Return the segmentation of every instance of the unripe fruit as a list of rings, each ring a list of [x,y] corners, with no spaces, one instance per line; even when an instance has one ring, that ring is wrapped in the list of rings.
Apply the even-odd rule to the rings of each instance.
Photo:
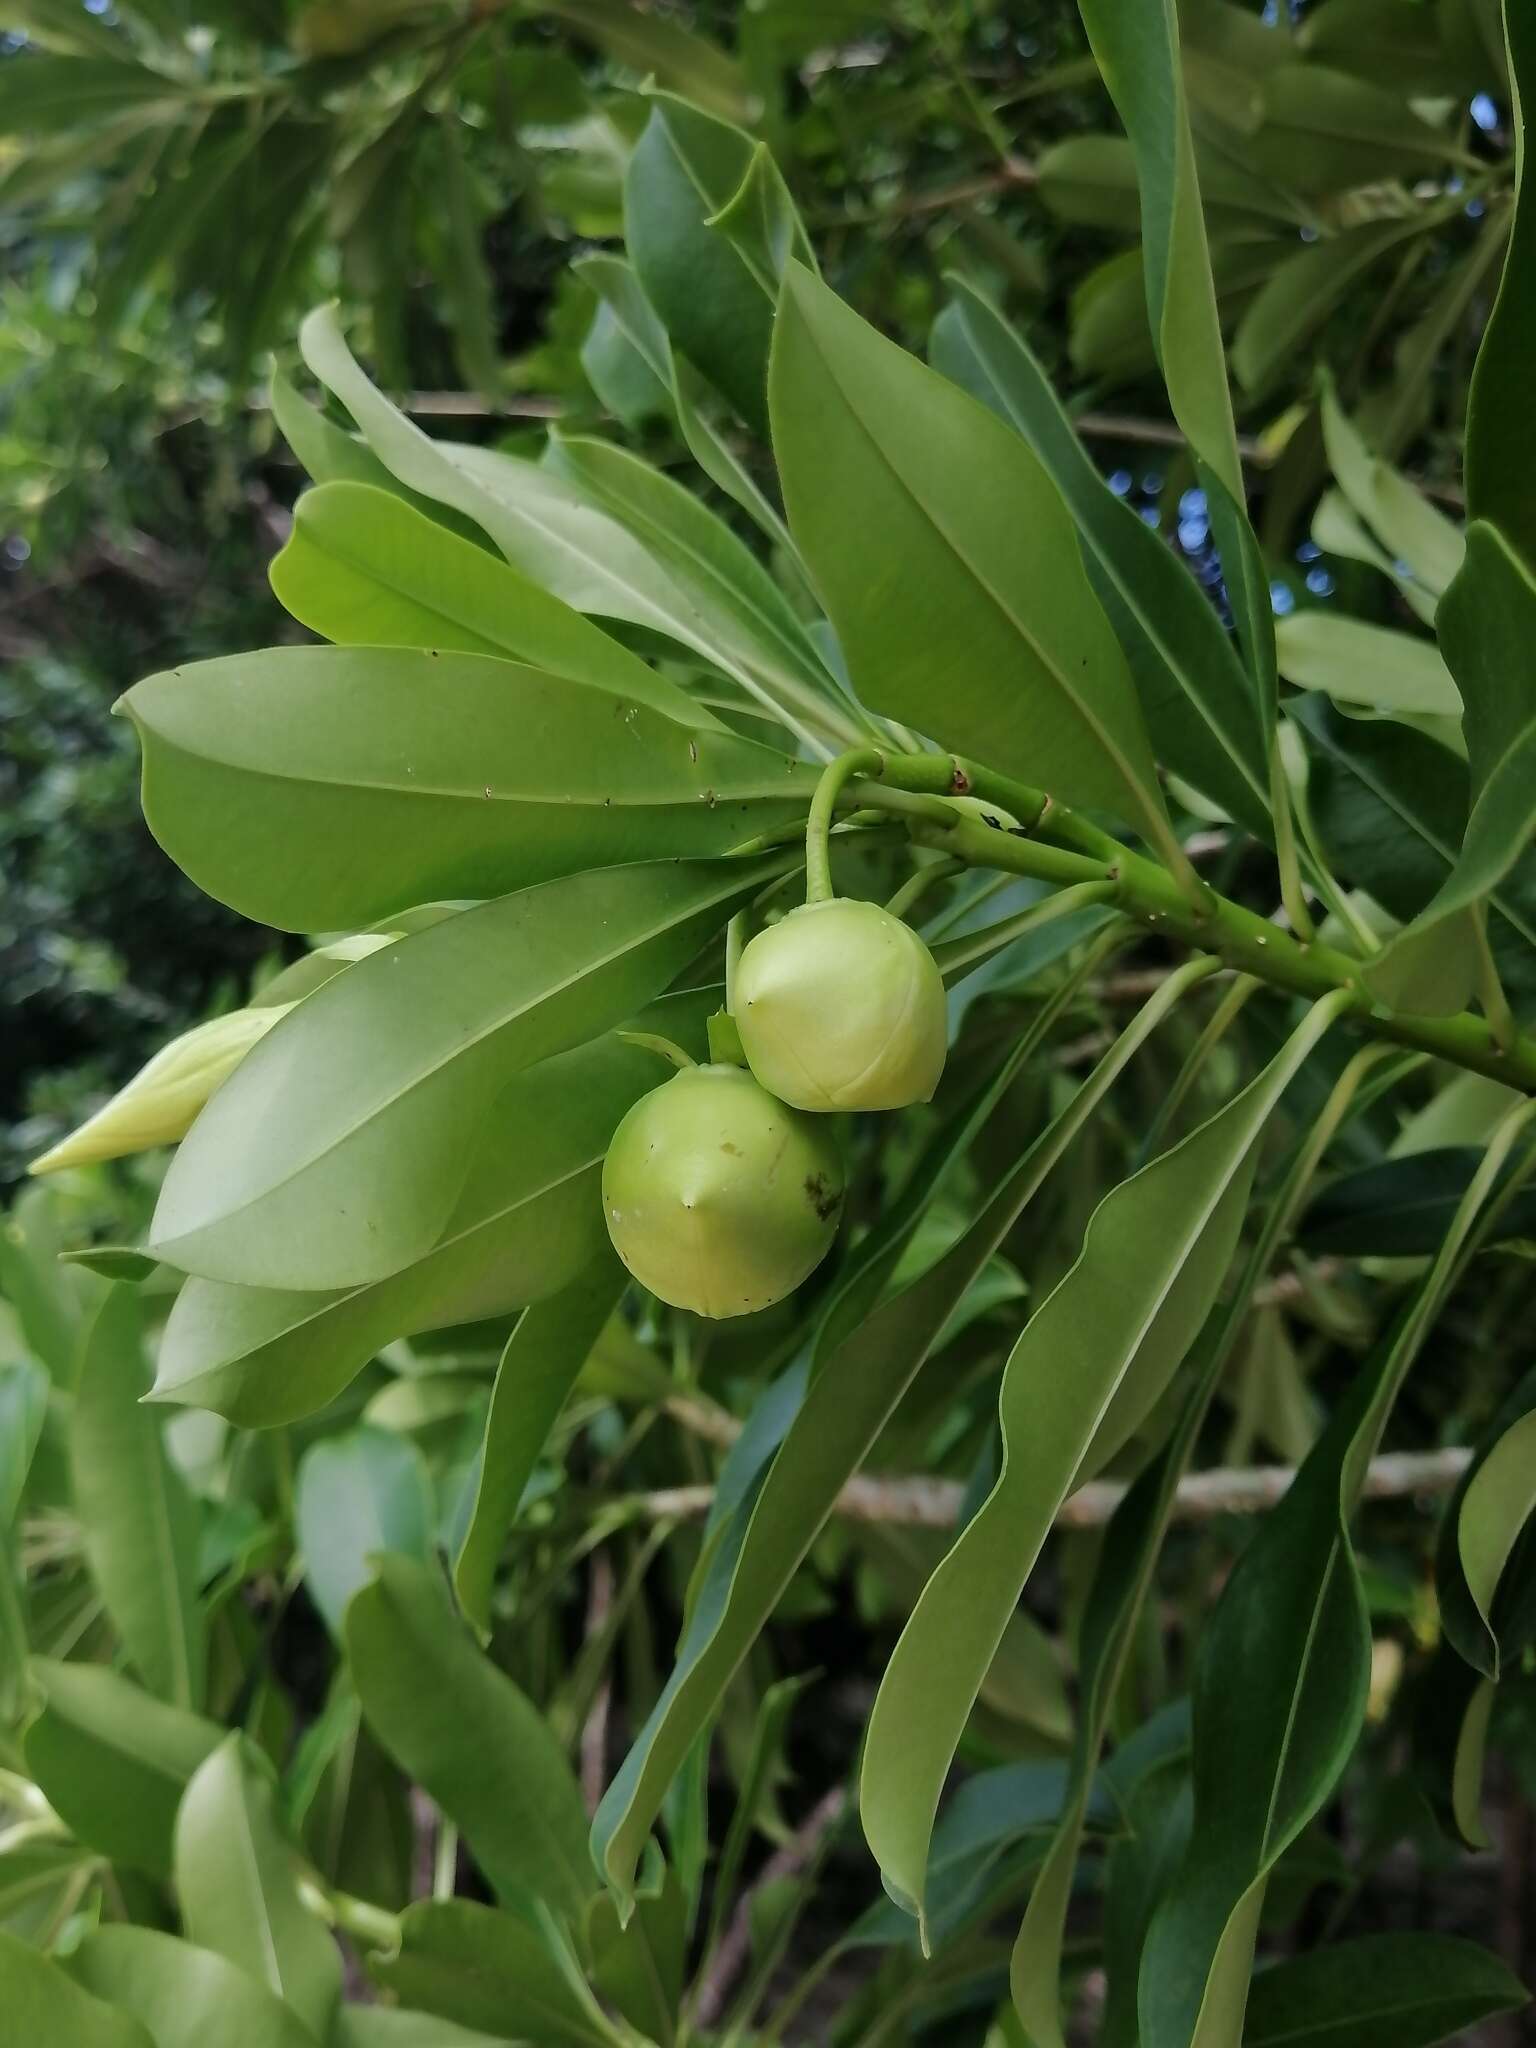
[[[735,986],[734,1012],[749,1065],[763,1086],[797,1108],[816,1111],[894,1109],[930,1099],[942,1074],[947,1046],[946,996],[936,963],[922,939],[899,918],[876,904],[848,899],[807,904],[752,939],[741,956]]]
[[[605,1161],[602,1183],[605,1216],[613,1245],[628,1270],[662,1301],[717,1319],[752,1313],[785,1298],[819,1265],[834,1237],[844,1192],[843,1167],[829,1127],[786,1106],[738,1066],[714,1064],[687,1068],[635,1104],[617,1128]]]

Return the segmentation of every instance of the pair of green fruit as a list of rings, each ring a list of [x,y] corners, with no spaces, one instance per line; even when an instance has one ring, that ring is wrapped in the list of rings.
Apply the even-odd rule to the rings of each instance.
[[[750,1070],[722,1062],[688,1067],[635,1104],[616,1130],[603,1170],[603,1201],[610,1238],[627,1269],[661,1300],[717,1320],[764,1309],[791,1293],[820,1264],[836,1233],[844,1195],[844,1164],[827,1113],[842,1110],[890,1110],[930,1099],[942,1073],[947,1045],[946,999],[938,968],[924,943],[899,917],[871,902],[833,899],[807,904],[756,936],[743,951],[735,979],[733,1014]]]

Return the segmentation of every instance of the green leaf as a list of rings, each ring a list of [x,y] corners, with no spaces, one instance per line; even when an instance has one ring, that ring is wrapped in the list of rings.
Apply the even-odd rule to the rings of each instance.
[[[156,2048],[205,2048],[214,2041],[222,2048],[315,2048],[315,2036],[299,2017],[225,1958],[172,1936],[137,1926],[110,1925],[90,1931],[69,1958],[70,1975],[88,1991],[141,2022]]]
[[[515,2025],[518,2036],[555,2048],[605,2048],[619,2039],[576,1974],[545,1938],[522,1918],[458,1899],[414,1904],[403,1917],[400,1952],[372,1964],[375,1979],[404,2003],[505,2040],[509,2025]]]
[[[1242,2038],[1245,2048],[1402,2048],[1431,2048],[1481,2021],[1525,2005],[1529,1995],[1500,1959],[1473,1943],[1449,1935],[1422,1932],[1367,1935],[1277,1962],[1254,1976]]]
[[[756,742],[679,723],[645,703],[479,654],[339,648],[275,648],[147,677],[122,700],[142,738],[145,813],[160,843],[205,891],[259,921],[301,931],[373,924],[427,898],[487,897],[580,869],[666,855],[716,854],[801,816],[812,785],[810,773]]]
[[[1028,1322],[1008,1361],[998,1402],[1004,1459],[996,1484],[929,1581],[889,1661],[870,1720],[861,1775],[861,1814],[887,1890],[926,1924],[925,1897],[929,1844],[943,1784],[989,1664],[1064,1497],[1132,1435],[1161,1396],[1202,1326],[1233,1256],[1243,1223],[1258,1141],[1279,1099],[1333,1015],[1326,1010],[1247,1088],[1211,1120],[1104,1197],[1089,1224],[1078,1261]]]
[[[587,1934],[592,1960],[590,1976],[593,1990],[646,2038],[660,2042],[676,2040],[690,1936],[688,1901],[676,1869],[661,1867],[656,1875],[648,1873],[627,1923],[621,1924],[617,1906],[608,1894],[597,1894],[590,1907]],[[708,1845],[700,1841],[700,1868]]]
[[[1532,460],[1536,458],[1536,424],[1528,399],[1529,337],[1536,322],[1536,191],[1532,190],[1528,162],[1528,109],[1536,95],[1536,24],[1529,10],[1509,0],[1502,10],[1514,101],[1516,202],[1513,225],[1499,290],[1479,347],[1468,393],[1465,462],[1468,509],[1474,519],[1492,521],[1532,575],[1536,575],[1536,514],[1529,487]]]
[[[141,1403],[151,1378],[143,1347],[139,1297],[133,1288],[117,1283],[107,1293],[87,1334],[70,1435],[73,1496],[92,1575],[127,1654],[148,1687],[174,1705],[194,1710],[201,1705],[205,1678],[203,1619],[198,1598],[199,1518],[195,1503],[166,1452],[162,1419]]]
[[[336,481],[306,492],[297,503],[290,538],[271,564],[270,577],[278,598],[296,619],[327,640],[344,646],[407,647],[504,656],[553,676],[567,677],[643,705],[692,727],[703,721],[691,698],[577,613],[504,562],[425,517],[399,496],[367,484]]]
[[[180,1803],[174,1838],[174,1871],[186,1939],[227,1959],[289,2006],[318,2039],[324,2040],[341,1993],[341,1958],[328,1931],[300,1900],[294,1851],[282,1836],[275,1814],[276,1782],[269,1763],[237,1732],[220,1744],[195,1773]]]
[[[19,1509],[32,1459],[42,1432],[48,1404],[49,1379],[41,1366],[25,1360],[0,1365],[0,1530],[9,1529]]]
[[[610,516],[667,567],[681,589],[694,593],[699,613],[710,620],[709,651],[743,682],[753,679],[769,691],[823,692],[831,686],[828,672],[810,636],[774,580],[724,522],[692,493],[631,452],[595,438],[552,435],[542,467]]]
[[[1476,1671],[1496,1682],[1536,1631],[1536,1593],[1530,1568],[1533,1541],[1529,1532],[1536,1501],[1530,1482],[1533,1443],[1536,1439],[1536,1375],[1527,1374],[1502,1405],[1449,1502],[1442,1522],[1436,1565],[1436,1581],[1444,1633],[1457,1651]],[[1513,1225],[1519,1197],[1506,1214],[1506,1225]]]
[[[638,12],[624,0],[553,0],[547,11],[596,42],[609,56],[646,78],[655,77],[672,90],[728,116],[745,110],[745,85],[737,64],[718,46],[672,19]]]
[[[1481,1149],[1468,1145],[1430,1147],[1339,1176],[1310,1205],[1298,1236],[1309,1253],[1349,1257],[1419,1257],[1432,1255],[1439,1246],[1479,1166]],[[1505,1214],[1501,1233],[1515,1238],[1536,1234],[1536,1191],[1526,1189],[1515,1196]]]
[[[538,885],[408,935],[322,986],[273,1028],[214,1097],[180,1147],[163,1186],[151,1231],[154,1255],[206,1277],[276,1288],[334,1288],[381,1280],[430,1250],[448,1226],[484,1127],[485,1103],[519,1071],[628,1017],[673,978],[737,906],[785,871],[793,856],[732,863],[665,863],[604,870]]]
[[[1299,687],[1324,691],[1338,701],[1384,712],[1457,718],[1462,712],[1461,695],[1434,642],[1319,609],[1308,609],[1277,620],[1276,638],[1279,673]]]
[[[1246,151],[1254,168],[1302,191],[1338,191],[1431,169],[1449,161],[1468,161],[1453,132],[1443,132],[1418,117],[1406,98],[1382,86],[1315,63],[1290,63],[1275,67],[1261,83],[1262,120]]]
[[[81,1989],[59,1965],[11,1934],[0,1929],[0,2004],[5,2014],[5,2025],[15,2044],[58,2044],[58,2048],[126,2048],[159,2048],[135,2018]]]
[[[1374,533],[1394,568],[1403,563],[1420,592],[1434,600],[1442,596],[1463,565],[1467,545],[1462,530],[1429,502],[1413,484],[1373,453],[1362,434],[1341,408],[1332,379],[1324,379],[1320,416],[1328,461],[1348,502]]]
[[[334,1635],[341,1637],[347,1604],[373,1577],[372,1560],[381,1553],[393,1553],[425,1563],[432,1557],[433,1502],[428,1471],[420,1452],[410,1440],[366,1424],[310,1445],[298,1467],[295,1492],[295,1537],[310,1594]]]
[[[658,1081],[655,1059],[608,1036],[537,1064],[512,1082],[482,1114],[483,1141],[441,1242],[423,1258],[382,1282],[346,1293],[282,1292],[189,1279],[174,1302],[159,1351],[154,1397],[210,1408],[249,1428],[292,1420],[324,1407],[379,1350],[397,1338],[507,1314],[565,1288],[604,1240],[598,1182],[602,1158],[620,1117]]]
[[[470,1518],[454,1564],[454,1585],[465,1614],[483,1634],[489,1631],[491,1592],[498,1558],[540,1454],[588,1356],[623,1291],[627,1276],[605,1243],[595,1260],[558,1293],[526,1310],[511,1333],[499,1362],[486,1421]]]
[[[1080,442],[1041,365],[996,309],[961,279],[950,279],[951,302],[934,326],[931,349],[933,364],[1023,433],[1065,499],[1078,525],[1091,580],[1125,651],[1148,730],[1156,733],[1160,760],[1263,840],[1271,835],[1268,776],[1241,663],[1210,602],[1167,545],[1105,481]]]
[[[753,162],[755,143],[743,130],[667,93],[652,98],[649,121],[631,155],[625,178],[625,236],[628,253],[644,291],[680,353],[692,361],[758,434],[767,432],[766,384],[774,297],[730,238],[707,225],[737,196]]]
[[[1528,792],[1536,764],[1536,681],[1526,657],[1536,630],[1536,585],[1494,527],[1477,520],[1469,530],[1466,561],[1440,604],[1437,620],[1442,649],[1462,694],[1472,796],[1466,831],[1454,868],[1418,920],[1366,968],[1366,982],[1383,1000],[1436,1015],[1463,1009],[1472,995],[1476,974],[1476,951],[1466,946],[1460,973],[1448,973],[1436,964],[1450,934],[1508,875],[1530,842],[1534,823]],[[1430,974],[1412,971],[1428,956]]]
[[[338,2014],[332,2033],[331,2048],[497,2048],[506,2036],[472,2032],[434,2015],[371,2005],[346,2005]]]
[[[1240,2014],[1265,1879],[1330,1794],[1352,1750],[1365,1713],[1370,1673],[1370,1624],[1348,1525],[1386,1417],[1454,1279],[1484,1201],[1511,1150],[1519,1126],[1505,1120],[1430,1269],[1364,1367],[1278,1507],[1266,1516],[1229,1578],[1200,1642],[1194,1701],[1194,1821],[1188,1856],[1150,1926],[1140,1979],[1140,2021],[1144,2048],[1186,2048],[1206,2013],[1212,2019]]]
[[[173,124],[186,105],[188,89],[183,83],[142,65],[120,59],[73,57],[24,52],[12,55],[0,77],[0,136],[31,139],[132,114],[146,125],[162,122]]]
[[[1122,654],[1087,580],[1071,519],[1051,479],[1025,443],[967,394],[880,336],[803,268],[788,271],[775,335],[770,385],[775,445],[793,531],[832,617],[860,700],[996,767],[1043,785],[1064,802],[1112,810],[1167,852],[1171,839],[1142,718]],[[944,620],[942,665],[934,669],[934,620]],[[1027,554],[1015,544],[1021,528],[1031,535]]]
[[[595,252],[577,259],[572,268],[597,294],[615,332],[647,368],[653,380],[664,391],[690,453],[708,477],[748,512],[773,545],[793,555],[793,545],[782,519],[763,494],[728,439],[709,420],[700,399],[700,375],[687,360],[675,357],[667,334],[630,264],[617,257]]]
[[[59,1265],[57,1255],[61,1248],[56,1213],[48,1195],[38,1188],[25,1191],[0,1222],[0,1292],[16,1316],[25,1345],[59,1388],[71,1389],[78,1369],[85,1307],[96,1303],[97,1293],[71,1284],[77,1277]]]
[[[467,381],[494,403],[502,390],[504,376],[498,343],[495,291],[485,252],[486,223],[478,215],[465,148],[462,124],[456,107],[439,113],[435,126],[442,172],[443,244],[438,273],[458,363]]]
[[[22,1745],[29,1774],[77,1837],[113,1861],[169,1876],[176,1811],[187,1783],[224,1735],[217,1725],[158,1701],[110,1669],[34,1658],[28,1672],[43,1694],[43,1707],[27,1728]]]
[[[1353,227],[1296,251],[1277,264],[1239,321],[1232,348],[1233,367],[1242,385],[1255,397],[1267,393],[1280,375],[1292,369],[1299,353],[1347,294],[1383,259],[1407,239],[1426,232],[1433,222],[1421,214]]]
[[[590,495],[555,476],[549,468],[488,449],[429,439],[374,388],[352,359],[330,309],[320,309],[303,322],[300,347],[312,371],[348,408],[375,452],[399,481],[475,520],[521,573],[577,610],[645,627],[697,652],[759,695],[765,690],[758,668],[766,660],[781,688],[786,678],[772,648],[743,628],[743,604],[719,558],[732,538],[697,501],[678,511],[676,498],[662,491],[668,510],[658,524],[675,529],[658,556]],[[697,549],[705,528],[711,537],[700,557]],[[806,689],[810,705],[817,706],[817,692]],[[800,702],[796,677],[787,677]]]
[[[497,1896],[513,1906],[541,1902],[572,1925],[577,1923],[594,1888],[582,1801],[558,1742],[524,1695],[477,1647],[452,1613],[432,1569],[399,1557],[385,1557],[374,1583],[356,1596],[348,1611],[345,1634],[354,1677],[368,1722],[397,1762],[454,1820]]]

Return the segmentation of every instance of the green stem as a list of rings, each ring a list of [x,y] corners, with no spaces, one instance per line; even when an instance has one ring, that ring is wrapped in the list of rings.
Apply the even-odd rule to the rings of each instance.
[[[1110,862],[983,826],[957,816],[948,826],[927,815],[911,819],[908,829],[916,843],[975,865],[1018,873],[1060,885],[1110,880],[1120,908],[1153,930],[1214,954],[1226,965],[1290,993],[1314,999],[1338,989],[1350,993],[1349,1013],[1377,1036],[1448,1061],[1536,1095],[1536,1041],[1521,1034],[1505,1049],[1484,1019],[1465,1012],[1448,1019],[1400,1015],[1378,1006],[1362,982],[1360,962],[1321,944],[1300,942],[1281,927],[1213,892],[1204,913],[1195,913],[1173,877],[1152,861],[1118,845]]]
[[[806,819],[806,903],[827,901],[833,896],[829,844],[832,818],[845,785],[855,775],[882,776],[886,757],[876,749],[864,748],[847,751],[829,762],[821,776]]]
[[[1270,738],[1270,802],[1275,831],[1276,853],[1282,901],[1293,929],[1301,941],[1309,944],[1316,939],[1316,931],[1306,899],[1298,858],[1290,788],[1284,767],[1277,727]]]
[[[948,858],[942,858],[921,867],[902,884],[887,901],[885,908],[891,915],[905,919],[912,909],[933,886],[965,871],[965,862]]]

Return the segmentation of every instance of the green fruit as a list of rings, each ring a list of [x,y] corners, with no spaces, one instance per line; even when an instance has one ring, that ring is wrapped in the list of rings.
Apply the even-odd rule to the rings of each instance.
[[[845,1187],[842,1163],[829,1127],[784,1105],[739,1066],[716,1064],[687,1068],[635,1104],[617,1127],[605,1162],[601,1187],[609,1235],[626,1268],[652,1293],[674,1305],[719,1320],[768,1307],[791,1293],[823,1259],[835,1235]]]
[[[930,1099],[942,1074],[948,1041],[945,993],[936,963],[922,940],[902,920],[874,903],[833,898],[799,908],[754,938],[743,951],[736,978],[734,1012],[749,1065],[765,1088],[797,1108],[816,1111],[894,1109]]]

